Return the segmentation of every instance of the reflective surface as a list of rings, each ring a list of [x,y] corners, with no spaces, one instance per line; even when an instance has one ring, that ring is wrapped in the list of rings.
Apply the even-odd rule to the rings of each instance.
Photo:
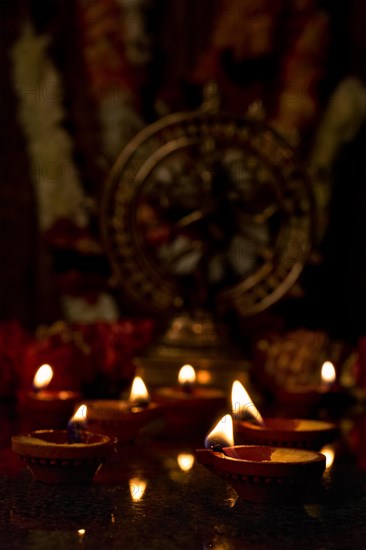
[[[4,548],[87,548],[176,549],[207,549],[218,550],[252,548],[358,548],[366,536],[366,422],[364,416],[360,415],[342,423],[340,440],[335,444],[336,459],[324,476],[322,493],[316,503],[294,506],[262,505],[238,500],[235,493],[226,482],[211,474],[193,460],[194,449],[203,445],[200,441],[193,443],[142,442],[128,446],[98,473],[94,483],[89,486],[50,486],[35,482],[19,460],[7,446],[7,437],[2,438],[3,447],[0,451],[0,546]],[[6,424],[2,417],[2,428]]]

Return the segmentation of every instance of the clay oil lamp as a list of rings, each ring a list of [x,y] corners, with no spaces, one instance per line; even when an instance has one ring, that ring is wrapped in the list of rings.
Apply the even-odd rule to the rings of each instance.
[[[27,393],[21,406],[21,415],[24,420],[25,426],[30,429],[45,428],[61,428],[65,426],[68,420],[73,413],[76,404],[81,398],[80,393],[73,391],[61,391],[47,389],[53,377],[53,371],[51,365],[45,364],[40,366],[35,375],[33,381],[33,389]]]
[[[17,435],[12,437],[12,450],[25,461],[35,480],[51,484],[79,484],[91,482],[95,474],[106,460],[112,454],[114,446],[110,438],[104,435],[91,433],[85,430],[86,406],[81,405],[69,422],[67,430],[36,430],[24,435]]]
[[[285,388],[278,388],[276,395],[278,403],[282,408],[284,413],[290,416],[312,416],[319,408],[321,401],[321,395],[318,385],[292,385]]]
[[[191,365],[183,365],[178,374],[178,385],[174,387],[162,387],[157,389],[154,394],[154,400],[164,406],[166,419],[166,425],[163,435],[173,438],[189,437],[193,435],[201,435],[207,432],[212,422],[212,418],[216,416],[221,410],[225,409],[226,403],[226,397],[224,392],[218,389],[196,384],[196,373],[194,369]]]
[[[337,433],[337,427],[332,423],[318,420],[304,419],[276,418],[263,418],[251,400],[247,392],[240,382],[235,381],[233,385],[232,394],[232,405],[234,417],[234,426],[236,437],[241,443],[250,444],[318,450],[326,444],[334,440]]]
[[[131,389],[130,395],[128,400],[97,400],[87,401],[88,411],[88,430],[98,433],[102,433],[117,438],[117,446],[134,440],[151,428],[152,424],[163,419],[163,411],[161,406],[156,403],[150,401],[150,397],[146,386],[141,377],[136,376],[134,380]]]
[[[321,388],[320,388],[322,392],[329,392],[333,390],[337,389],[336,378],[336,371],[333,364],[329,360],[323,363],[321,370]]]
[[[322,365],[321,374],[321,382],[319,390],[321,398],[321,405],[336,417],[342,414],[345,408],[351,404],[353,400],[351,394],[346,388],[342,387],[337,379],[337,374],[334,366],[331,362],[327,361]]]
[[[315,498],[320,488],[320,483],[325,467],[326,460],[323,454],[307,450],[254,445],[234,445],[232,417],[226,414],[219,422],[206,438],[205,449],[200,449],[196,451],[197,460],[210,471],[228,481],[242,499],[257,502],[272,502],[281,503],[306,502]]]
[[[304,416],[315,413],[321,407],[336,409],[343,409],[346,405],[350,403],[350,397],[345,389],[340,386],[337,380],[336,370],[333,364],[329,361],[325,361],[319,371],[320,379],[316,384],[289,386],[284,389],[279,389],[277,397],[279,402],[289,411],[291,411],[293,416],[297,415]]]

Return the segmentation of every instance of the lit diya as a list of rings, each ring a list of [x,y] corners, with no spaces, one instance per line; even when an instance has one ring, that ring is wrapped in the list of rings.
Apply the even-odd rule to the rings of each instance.
[[[279,388],[277,392],[278,401],[282,404],[295,415],[296,413],[301,415],[313,412],[320,406],[330,407],[334,404],[342,405],[347,402],[346,392],[338,385],[336,371],[334,365],[329,361],[325,361],[320,370],[320,380],[318,384],[296,385],[287,386],[283,389]]]
[[[178,386],[174,387],[166,387],[158,388],[154,393],[154,400],[164,406],[166,419],[166,426],[163,432],[165,436],[180,438],[194,434],[204,434],[209,428],[212,422],[212,418],[216,416],[226,405],[226,397],[224,392],[218,389],[199,385],[196,384],[196,373],[194,369],[191,365],[183,365],[178,374]]]
[[[332,416],[337,416],[341,415],[345,407],[351,404],[353,400],[351,395],[347,390],[347,389],[341,386],[337,378],[336,369],[330,361],[326,361],[322,366],[321,373],[321,385],[319,391],[321,398],[321,405],[325,408],[332,412]]]
[[[69,422],[67,430],[36,430],[24,435],[17,435],[12,437],[12,450],[25,461],[34,478],[38,481],[53,484],[78,484],[91,482],[96,473],[108,457],[112,454],[114,445],[109,437],[105,435],[91,433],[85,430],[87,409],[85,405],[81,405]]]
[[[122,400],[95,400],[87,401],[88,411],[88,428],[91,432],[102,433],[117,438],[118,444],[122,444],[132,441],[144,432],[156,421],[162,419],[163,415],[162,407],[156,403],[151,402],[147,388],[141,377],[136,376],[134,380],[131,389],[130,395],[128,401]]]
[[[208,469],[229,482],[241,498],[251,501],[260,502],[305,502],[314,498],[320,487],[320,481],[325,469],[326,459],[323,454],[308,450],[252,445],[234,445],[232,416],[225,415],[206,438],[205,449],[200,449],[196,451],[197,460]]]
[[[79,392],[65,390],[61,391],[47,389],[53,377],[53,370],[50,365],[46,364],[40,366],[35,375],[33,381],[33,390],[28,392],[25,397],[24,401],[21,405],[21,416],[24,418],[26,426],[32,429],[41,428],[61,428],[65,426],[68,420],[73,413],[76,403],[80,400],[81,396]]]
[[[293,447],[297,448],[318,450],[326,444],[334,440],[337,433],[337,427],[332,423],[318,420],[304,419],[274,418],[263,418],[251,400],[245,389],[240,382],[235,381],[232,390],[232,406],[234,418],[235,433],[240,442],[247,444],[266,445],[271,445],[281,447]]]

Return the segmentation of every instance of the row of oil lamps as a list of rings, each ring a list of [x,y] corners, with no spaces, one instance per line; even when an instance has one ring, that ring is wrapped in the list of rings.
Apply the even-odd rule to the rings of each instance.
[[[175,434],[182,438],[204,430],[227,404],[224,391],[195,385],[195,372],[192,366],[184,365],[178,374],[179,387],[156,389],[152,401],[142,378],[135,377],[128,400],[99,400],[87,401],[79,405],[67,425],[67,429],[50,429],[36,430],[12,437],[12,448],[26,463],[36,480],[48,483],[73,483],[88,482],[116,448],[120,451],[124,444],[135,439],[141,432],[161,430],[165,420],[164,434],[168,436]],[[276,418],[262,418],[240,381],[234,381],[232,389],[232,414],[225,414],[205,439],[205,449],[196,450],[197,460],[214,473],[226,479],[242,498],[257,501],[280,501],[305,500],[310,491],[313,497],[326,466],[326,456],[316,451],[334,439],[337,430],[334,424],[315,420]],[[65,414],[81,397],[74,392],[52,392],[46,389],[53,375],[50,365],[42,365],[34,377],[33,391],[28,393],[23,406],[30,420],[41,426],[63,422],[66,427]],[[321,389],[331,388],[329,363],[323,366],[327,379]],[[234,445],[234,432],[238,444]]]

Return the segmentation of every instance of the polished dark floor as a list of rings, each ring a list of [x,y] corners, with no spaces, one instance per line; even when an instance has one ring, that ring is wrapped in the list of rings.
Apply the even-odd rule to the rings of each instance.
[[[366,536],[366,422],[363,413],[342,421],[340,440],[335,444],[336,456],[333,466],[324,474],[322,491],[310,505],[264,505],[237,500],[236,493],[222,480],[211,474],[195,461],[190,470],[185,472],[199,443],[146,442],[128,446],[101,469],[91,486],[50,486],[35,482],[19,460],[6,445],[0,451],[0,548],[11,549],[116,548],[164,550],[169,549],[209,549],[213,550],[285,548],[321,549],[336,548],[364,548]]]

